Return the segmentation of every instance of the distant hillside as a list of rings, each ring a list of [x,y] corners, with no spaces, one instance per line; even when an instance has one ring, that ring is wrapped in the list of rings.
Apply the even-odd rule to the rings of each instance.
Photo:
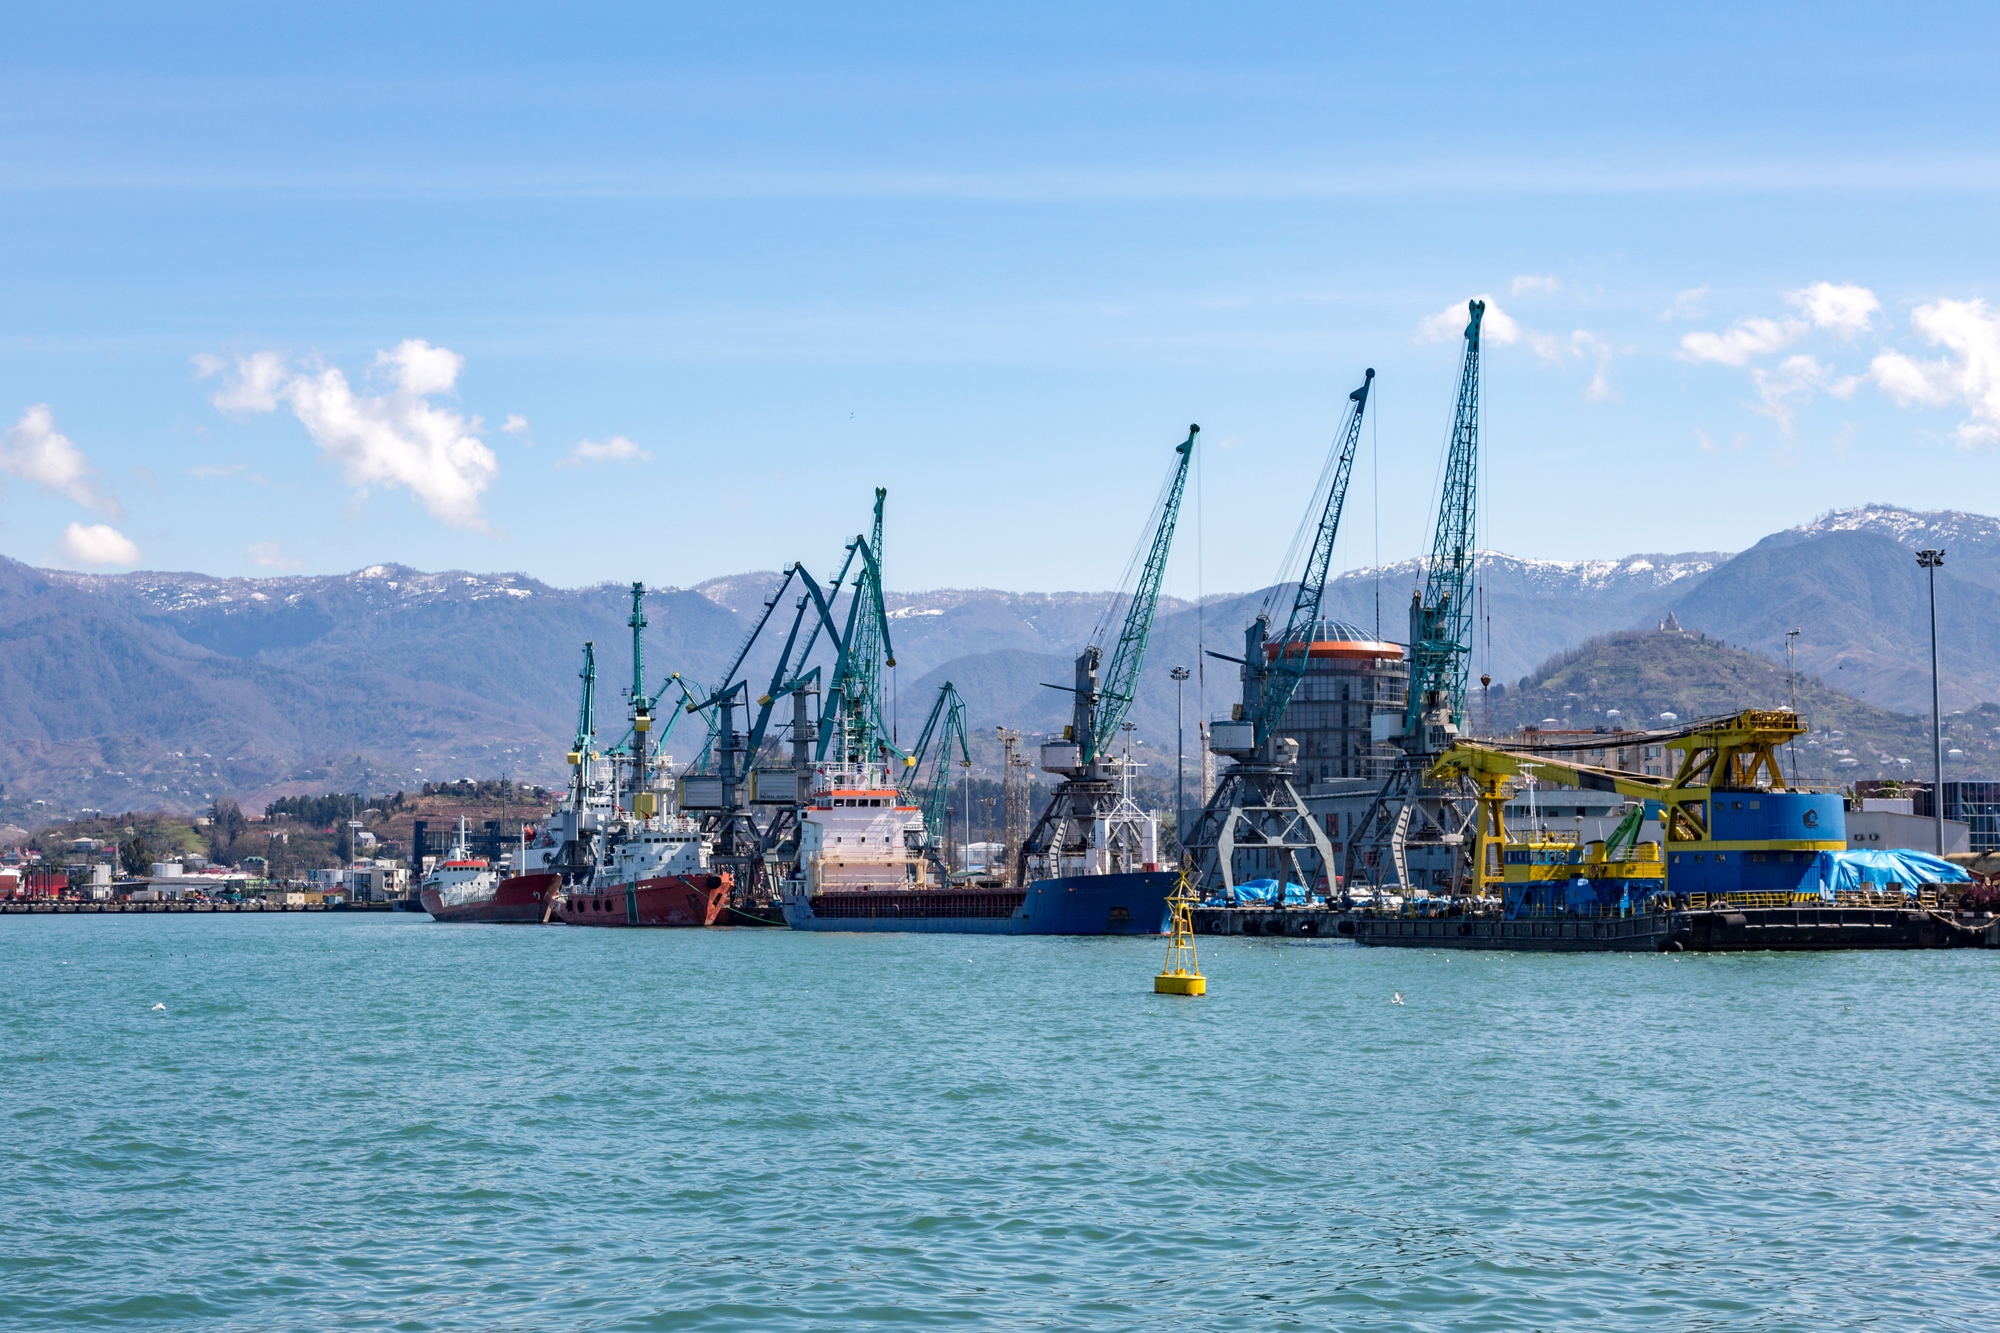
[[[1672,712],[1681,722],[1749,707],[1785,707],[1791,699],[1787,671],[1763,658],[1694,632],[1632,631],[1601,637],[1549,660],[1521,685],[1495,687],[1488,698],[1490,716],[1482,716],[1475,685],[1474,716],[1478,730],[1508,732],[1525,725],[1587,729],[1600,726],[1642,729],[1666,725],[1660,714]],[[1929,718],[1887,711],[1836,691],[1820,679],[1801,673],[1797,683],[1798,710],[1811,729],[1796,748],[1797,777],[1846,784],[1858,778],[1931,779]],[[1947,779],[2000,777],[2000,706],[1984,704],[1946,718],[1945,745],[1963,753],[1946,761]]]
[[[194,810],[225,794],[256,808],[276,794],[333,790],[392,791],[472,775],[556,782],[574,723],[581,643],[597,645],[600,734],[608,743],[621,731],[630,669],[627,586],[558,589],[518,574],[429,573],[383,564],[341,576],[228,579],[160,571],[96,577],[0,561],[0,821],[23,825],[76,808]],[[1869,506],[1766,537],[1740,556],[1701,552],[1596,561],[1545,561],[1482,553],[1475,666],[1512,688],[1552,656],[1608,633],[1655,626],[1671,610],[1684,626],[1763,658],[1715,684],[1714,698],[1754,689],[1784,657],[1784,630],[1800,627],[1800,667],[1888,715],[1928,710],[1927,605],[1912,550],[1934,544],[1949,552],[1939,586],[1948,709],[2000,698],[2000,519]],[[906,740],[916,732],[941,681],[952,679],[969,704],[979,765],[991,764],[998,725],[1034,734],[1060,728],[1069,712],[1070,662],[1100,624],[1114,637],[1121,607],[1105,592],[1020,593],[947,588],[887,595],[896,659],[887,711]],[[1240,653],[1244,626],[1267,604],[1282,623],[1292,589],[1161,600],[1126,739],[1164,773],[1175,745],[1175,665],[1195,672],[1184,691],[1188,732],[1237,698],[1237,667],[1202,652]],[[719,684],[780,577],[755,571],[686,588],[648,591],[647,681],[674,670],[706,688]],[[1344,572],[1328,586],[1324,614],[1374,630],[1400,642],[1422,563]],[[751,654],[747,671],[760,694],[793,603],[775,609],[781,632]],[[1883,722],[1878,741],[1895,758],[1920,759],[1922,748]],[[921,566],[890,543],[890,582]],[[692,739],[676,733],[667,752],[691,754]],[[1522,699],[1524,714],[1561,711]]]

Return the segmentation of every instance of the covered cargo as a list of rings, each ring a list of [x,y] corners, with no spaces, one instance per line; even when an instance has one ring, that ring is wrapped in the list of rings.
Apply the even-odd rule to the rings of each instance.
[[[1970,876],[1963,868],[1933,855],[1911,850],[1869,850],[1861,851],[1822,851],[1816,856],[1798,885],[1798,892],[1815,894],[1831,903],[1840,892],[1900,892],[1914,898],[1920,885],[1969,882]]]

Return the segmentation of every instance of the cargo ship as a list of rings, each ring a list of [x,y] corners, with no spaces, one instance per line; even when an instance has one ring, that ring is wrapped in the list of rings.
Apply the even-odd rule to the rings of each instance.
[[[521,858],[523,871],[504,878],[486,858],[472,856],[468,848],[466,822],[462,816],[457,841],[451,851],[425,876],[420,889],[420,901],[436,922],[540,923],[546,920],[552,898],[560,892],[561,875],[545,870],[526,871],[527,857]],[[533,841],[538,845],[544,840],[538,835]]]
[[[1122,831],[1134,836],[1110,840],[1094,854],[1071,858],[1071,864],[1038,862],[1024,885],[953,884],[926,852],[926,832],[920,809],[904,799],[880,764],[819,765],[809,798],[800,805],[800,843],[796,872],[786,880],[780,897],[786,923],[796,930],[1055,935],[1160,934],[1168,914],[1166,899],[1177,877],[1150,860],[1158,841],[1155,822],[1127,800],[1120,810]],[[1130,853],[1118,854],[1114,842]]]

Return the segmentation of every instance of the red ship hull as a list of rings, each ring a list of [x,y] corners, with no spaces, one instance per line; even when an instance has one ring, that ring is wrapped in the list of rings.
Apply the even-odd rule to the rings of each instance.
[[[709,874],[652,878],[594,893],[570,893],[559,909],[559,915],[566,924],[589,926],[635,926],[701,928],[715,925],[727,910],[731,884],[730,876]]]
[[[437,921],[455,923],[473,922],[538,924],[547,919],[549,899],[560,890],[560,876],[554,873],[535,873],[501,880],[490,898],[444,906],[434,889],[424,889],[420,896],[424,907]]]

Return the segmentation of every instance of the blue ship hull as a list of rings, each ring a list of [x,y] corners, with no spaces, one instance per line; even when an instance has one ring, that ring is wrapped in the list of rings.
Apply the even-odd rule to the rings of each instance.
[[[1175,871],[1156,871],[1094,876],[1077,876],[1032,882],[1027,889],[958,889],[863,891],[809,895],[787,892],[782,900],[785,919],[794,930],[962,933],[1018,935],[1156,935],[1165,932],[1169,917],[1167,899],[1179,877]]]

